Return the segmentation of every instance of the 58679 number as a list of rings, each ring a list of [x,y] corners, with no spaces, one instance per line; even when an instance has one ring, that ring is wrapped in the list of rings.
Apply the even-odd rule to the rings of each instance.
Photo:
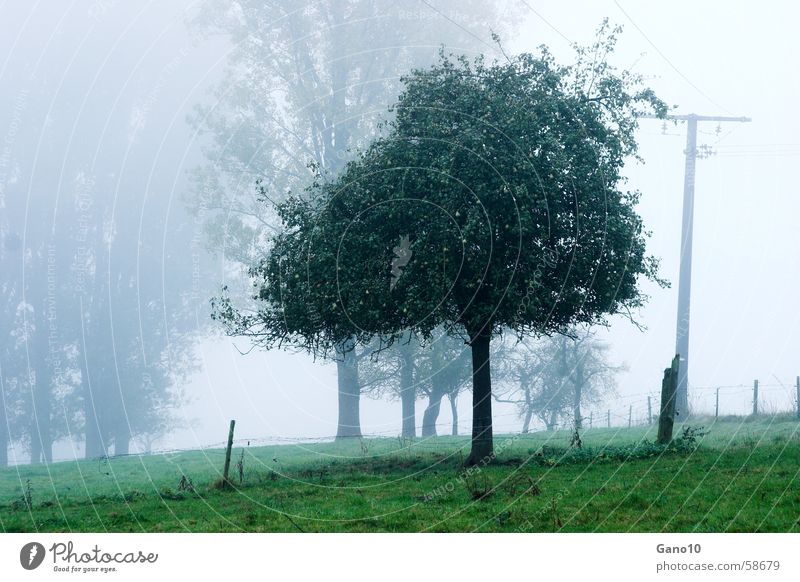
[[[780,570],[780,562],[776,560],[748,560],[742,562],[743,571],[759,571]]]

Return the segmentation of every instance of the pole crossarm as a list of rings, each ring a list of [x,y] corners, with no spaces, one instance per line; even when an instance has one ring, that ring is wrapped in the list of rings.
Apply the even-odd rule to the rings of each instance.
[[[662,117],[652,114],[639,114],[638,118],[682,121],[687,121],[692,120],[699,121],[726,122],[751,122],[752,118],[743,116],[739,117],[721,116],[711,116],[691,114],[683,115],[667,115]]]

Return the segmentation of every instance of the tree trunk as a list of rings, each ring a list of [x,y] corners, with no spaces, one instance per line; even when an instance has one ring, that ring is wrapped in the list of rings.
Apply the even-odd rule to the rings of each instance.
[[[573,411],[575,426],[576,430],[582,429],[582,412],[581,407],[582,395],[582,391],[585,380],[583,365],[583,360],[580,360],[576,366],[574,380],[574,402]]]
[[[31,432],[30,439],[31,437],[30,449],[30,464],[37,464],[41,462],[42,453],[42,449],[40,440],[37,433],[37,427],[35,421],[31,424]]]
[[[129,454],[131,437],[127,422],[125,422],[123,427],[122,425],[114,438],[114,455],[116,456]]]
[[[86,421],[85,428],[85,459],[91,459],[106,456],[106,450],[104,444],[104,440],[99,425],[99,420],[92,406],[91,402],[84,404]]]
[[[8,447],[10,439],[9,428],[9,423],[12,417],[11,411],[9,409],[6,402],[6,395],[3,390],[4,386],[0,382],[0,413],[2,414],[2,418],[0,418],[0,468],[8,466]],[[0,372],[2,372],[2,368],[0,368]]]
[[[575,385],[574,398],[574,405],[573,409],[574,421],[574,425],[575,429],[582,429],[582,413],[581,408],[582,386],[577,381]]]
[[[91,366],[87,364],[83,370],[83,403],[85,423],[85,458],[90,459],[107,456],[107,447],[103,429],[102,392],[101,386],[104,382],[104,376],[102,372],[90,375]]]
[[[337,367],[338,401],[338,423],[336,440],[339,440],[362,436],[360,425],[360,388],[358,376],[358,366],[352,340],[344,343],[342,349],[338,350]]]
[[[533,414],[533,407],[530,388],[528,382],[527,374],[524,374],[520,381],[521,387],[525,396],[525,412],[522,431],[523,434],[528,434],[530,429],[530,425]]]
[[[557,423],[557,417],[555,412],[551,412],[549,419],[547,422],[546,430],[549,432],[554,431]]]
[[[400,376],[400,391],[402,414],[402,436],[405,438],[416,438],[415,404],[416,398],[416,390],[414,384],[414,380],[413,367],[414,369],[413,355],[408,351],[408,346],[403,346],[403,359]]]
[[[4,429],[0,429],[0,468],[8,467],[8,436]]]
[[[491,335],[490,330],[485,329],[476,334],[471,336],[471,346],[473,373],[473,409],[472,446],[470,454],[466,462],[468,466],[490,463],[494,458],[493,445],[491,392],[490,355],[490,345]]]
[[[434,387],[429,396],[428,404],[423,414],[422,433],[422,437],[426,437],[437,436],[437,432],[436,425],[440,411],[441,402],[444,395],[443,391]]]
[[[38,317],[37,324],[41,327],[32,346],[34,355],[32,359],[33,369],[32,412],[30,420],[31,464],[37,464],[41,462],[50,462],[52,458],[52,452],[50,421],[51,409],[50,370],[48,360],[47,328],[44,317]]]
[[[530,425],[532,417],[532,408],[527,408],[525,412],[523,423],[522,432],[524,434],[528,434],[530,429]]]
[[[458,436],[459,432],[458,427],[458,421],[457,398],[457,393],[448,393],[448,399],[450,403],[451,412],[452,420],[452,425],[451,436]]]

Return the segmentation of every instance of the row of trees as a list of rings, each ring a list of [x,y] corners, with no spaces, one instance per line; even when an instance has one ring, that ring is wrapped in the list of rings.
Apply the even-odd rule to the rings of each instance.
[[[207,286],[197,278],[196,265],[185,256],[194,236],[189,215],[171,210],[169,192],[148,189],[148,184],[171,184],[182,152],[161,153],[156,161],[149,145],[164,137],[155,111],[151,111],[150,127],[142,129],[130,126],[130,116],[138,97],[135,91],[121,92],[114,103],[106,91],[85,89],[96,75],[103,87],[125,87],[127,72],[110,67],[99,72],[78,58],[59,94],[45,80],[62,74],[58,64],[45,59],[36,77],[26,67],[5,70],[17,92],[5,91],[0,97],[0,130],[6,137],[0,174],[0,453],[0,466],[7,464],[9,447],[13,444],[18,460],[29,454],[32,463],[52,461],[54,443],[62,439],[85,443],[85,457],[127,453],[136,438],[144,449],[174,426],[174,408],[184,401],[180,385],[195,366],[192,348],[199,330],[207,329],[204,315],[198,324],[196,308],[206,303]]]
[[[608,356],[609,346],[596,338],[593,332],[575,329],[568,335],[559,335],[539,340],[527,338],[520,341],[508,336],[493,346],[492,359],[498,363],[494,371],[495,401],[514,405],[522,422],[521,432],[528,433],[534,420],[539,421],[547,431],[566,424],[579,429],[583,427],[584,416],[583,407],[596,404],[615,395],[617,374],[626,367],[611,363]],[[457,400],[471,385],[470,349],[460,340],[438,332],[429,343],[421,343],[412,337],[403,338],[396,344],[384,350],[376,345],[366,346],[358,355],[361,362],[359,380],[363,394],[373,398],[387,398],[401,402],[401,435],[406,438],[435,436],[440,433],[438,420],[442,402],[445,398],[449,401],[451,416],[450,434],[459,435]],[[420,398],[427,402],[421,420],[416,417],[415,404]]]

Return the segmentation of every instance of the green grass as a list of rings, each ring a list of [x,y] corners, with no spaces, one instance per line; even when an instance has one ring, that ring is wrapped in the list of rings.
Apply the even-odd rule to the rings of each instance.
[[[569,432],[496,437],[497,463],[466,472],[460,465],[470,446],[467,438],[447,437],[409,441],[381,439],[358,442],[245,448],[245,479],[232,490],[216,489],[225,453],[217,449],[176,454],[58,463],[48,466],[21,466],[0,470],[0,529],[7,532],[134,531],[294,531],[507,532],[682,531],[761,531],[800,532],[800,424],[787,416],[755,419],[693,419],[691,425],[704,425],[708,433],[697,446],[665,451],[651,445],[654,428],[594,429],[583,433],[583,450],[569,449]],[[183,474],[192,480],[195,491],[177,491]],[[30,482],[30,507],[23,497]]]

